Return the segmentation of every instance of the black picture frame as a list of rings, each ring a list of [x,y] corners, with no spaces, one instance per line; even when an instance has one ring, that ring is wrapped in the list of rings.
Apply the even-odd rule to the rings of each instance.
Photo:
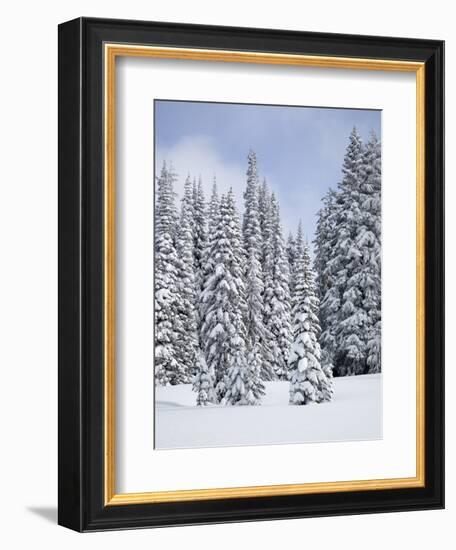
[[[146,527],[245,521],[432,509],[444,508],[444,42],[435,40],[363,36],[104,19],[78,18],[59,26],[59,358],[59,421],[58,524],[79,531],[92,531]],[[425,252],[425,487],[227,499],[218,500],[106,506],[104,496],[103,300],[103,46],[106,42],[326,56],[416,61],[425,63]]]

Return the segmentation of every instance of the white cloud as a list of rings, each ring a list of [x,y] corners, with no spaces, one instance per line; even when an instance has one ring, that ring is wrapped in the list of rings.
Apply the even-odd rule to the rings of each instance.
[[[242,196],[246,177],[245,172],[247,167],[235,162],[228,162],[222,158],[213,141],[209,137],[198,135],[184,136],[169,148],[158,148],[156,154],[156,169],[158,174],[163,161],[172,162],[179,179],[175,190],[181,198],[185,180],[188,174],[197,178],[201,176],[207,200],[210,193],[214,176],[216,176],[219,194],[226,193],[231,186],[238,202],[238,207],[242,205]]]
[[[247,151],[244,163],[224,159],[211,138],[203,135],[190,135],[181,138],[169,148],[157,148],[156,155],[156,170],[158,175],[163,162],[172,163],[178,178],[175,188],[179,202],[182,197],[186,175],[197,178],[201,175],[207,201],[211,192],[214,175],[216,176],[219,194],[226,193],[231,186],[235,195],[238,209],[242,220],[242,214],[244,209],[243,197],[246,181],[247,159]],[[310,242],[313,238],[315,214],[320,205],[319,191],[303,184],[299,185],[299,198],[296,197],[296,191],[276,184],[268,175],[261,172],[261,158],[260,163],[260,181],[265,174],[270,189],[276,193],[280,207],[285,240],[290,230],[296,231],[299,220],[302,220],[304,231]]]

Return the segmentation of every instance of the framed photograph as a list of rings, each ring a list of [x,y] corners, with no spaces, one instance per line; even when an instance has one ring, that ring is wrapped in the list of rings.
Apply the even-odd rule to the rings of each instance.
[[[86,531],[442,508],[444,504],[444,299],[444,45],[442,41],[81,18],[59,26],[59,524],[78,531]]]

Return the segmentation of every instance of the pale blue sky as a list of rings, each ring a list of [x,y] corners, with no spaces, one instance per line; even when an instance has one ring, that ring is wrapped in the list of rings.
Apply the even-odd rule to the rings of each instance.
[[[207,196],[209,194],[214,173],[221,193],[232,186],[242,210],[242,195],[245,184],[246,158],[250,148],[256,152],[261,180],[264,176],[278,197],[281,208],[285,239],[290,230],[295,231],[300,219],[310,242],[314,237],[316,217],[322,198],[329,187],[335,187],[341,176],[342,161],[350,132],[355,125],[363,138],[367,140],[371,129],[381,138],[381,112],[373,110],[275,106],[157,100],[155,104],[155,140],[157,171],[164,159],[173,163],[179,178],[177,191],[180,195],[187,172],[197,177],[201,174]]]

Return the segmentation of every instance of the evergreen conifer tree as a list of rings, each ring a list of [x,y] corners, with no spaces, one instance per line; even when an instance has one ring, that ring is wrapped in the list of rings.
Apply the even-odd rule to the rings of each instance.
[[[276,345],[275,341],[275,337],[271,331],[272,322],[271,317],[271,313],[273,308],[274,290],[274,253],[273,230],[273,212],[271,200],[271,195],[265,179],[260,189],[259,205],[260,215],[260,223],[262,235],[261,268],[262,266],[263,288],[262,296],[263,306],[263,318],[264,336],[262,354],[261,378],[265,381],[271,381],[276,379],[276,373],[274,368],[275,360],[274,350]]]
[[[258,404],[258,399],[255,395],[254,387],[252,381],[254,374],[252,370],[252,366],[247,363],[243,341],[240,339],[233,339],[232,342],[230,366],[228,367],[225,379],[226,392],[222,400],[222,404],[227,405],[254,405]]]
[[[261,379],[261,367],[266,350],[264,350],[265,337],[263,295],[264,288],[261,264],[262,250],[262,234],[260,225],[259,206],[259,183],[257,171],[257,160],[254,152],[250,151],[248,157],[247,183],[244,195],[245,203],[245,208],[243,224],[243,235],[246,258],[246,319],[248,362],[252,370],[253,384],[253,393],[257,399],[264,394],[264,385]]]
[[[339,202],[339,196],[334,190],[330,189],[323,199],[323,205],[318,214],[315,243],[315,266],[317,275],[317,291],[320,302],[320,308],[319,315],[321,328],[320,343],[322,351],[321,362],[324,370],[333,373],[335,357],[337,348],[336,335],[336,330],[339,318],[340,302],[340,287],[336,283],[338,279],[338,271],[341,267],[342,258],[334,256],[337,240],[337,229]]]
[[[196,399],[197,406],[205,406],[216,403],[216,397],[214,387],[214,383],[215,379],[213,371],[208,366],[201,351],[198,351],[195,364],[196,370],[196,375],[193,382],[193,391],[197,394]]]
[[[193,238],[194,228],[195,211],[194,204],[194,184],[188,174],[184,184],[184,190],[181,202],[181,209],[180,218],[184,217],[188,222],[190,226],[190,230]],[[175,231],[178,232],[178,226]]]
[[[337,352],[336,361],[337,368],[340,374],[347,375],[360,374],[364,372],[366,363],[366,337],[368,325],[368,317],[363,305],[363,280],[365,273],[358,235],[363,216],[361,200],[361,188],[363,176],[363,148],[360,136],[355,127],[350,136],[342,170],[343,178],[340,187],[341,206],[338,212],[338,236],[335,253],[337,262],[341,267],[338,272],[338,279],[336,283],[340,288],[340,307],[338,323],[336,329]]]
[[[287,253],[289,265],[290,281],[289,280],[290,294],[292,299],[294,292],[296,275],[295,272],[295,267],[297,259],[302,255],[303,251],[304,243],[302,226],[302,222],[300,219],[299,223],[296,238],[293,238],[291,232],[287,244]]]
[[[204,252],[207,238],[207,217],[205,197],[201,178],[199,178],[198,185],[194,184],[193,193],[193,212],[194,210],[193,223],[194,251],[195,277],[198,291],[201,290],[203,275]]]
[[[304,239],[302,225],[302,220],[300,220],[298,226],[296,237],[296,257],[299,258],[301,257],[304,251]]]
[[[247,320],[248,315],[247,302],[247,295],[245,285],[246,268],[247,266],[245,249],[243,243],[242,232],[240,218],[236,206],[234,194],[231,187],[226,195],[227,218],[229,221],[227,228],[227,237],[230,241],[232,247],[233,253],[232,261],[230,267],[238,288],[239,296],[238,306],[242,319],[241,325],[243,332],[242,334],[245,342],[247,338]]]
[[[194,242],[191,227],[193,220],[193,209],[186,201],[192,201],[192,194],[184,194],[182,201],[180,220],[176,235],[176,249],[178,258],[177,283],[178,292],[177,311],[179,318],[179,335],[177,345],[178,360],[185,375],[183,382],[190,382],[196,373],[196,360],[198,349],[197,316],[197,294],[194,263]]]
[[[170,236],[174,243],[175,238],[175,233],[177,225],[178,216],[175,204],[175,195],[174,188],[177,178],[174,172],[172,165],[168,167],[164,161],[160,175],[157,179],[157,194],[155,214],[155,223],[156,237],[166,233]]]
[[[361,198],[363,217],[357,234],[358,245],[362,251],[365,270],[365,276],[363,280],[363,286],[364,296],[363,305],[368,317],[368,324],[366,340],[366,354],[367,372],[374,373],[381,371],[381,145],[373,131],[365,148],[363,160],[363,182],[361,188]]]
[[[323,205],[318,215],[315,245],[316,250],[315,267],[318,274],[318,293],[321,301],[320,305],[322,364],[334,369],[335,374],[340,376],[373,372],[379,372],[381,359],[381,253],[381,146],[374,133],[364,148],[359,135],[354,128],[350,136],[342,170],[343,178],[336,191],[330,189],[323,201]]]
[[[207,209],[207,234],[201,260],[200,279],[200,285],[198,305],[199,323],[199,328],[201,331],[201,325],[204,321],[206,305],[202,297],[205,283],[213,272],[215,265],[215,261],[213,255],[213,244],[212,240],[218,227],[220,215],[220,201],[215,176],[214,178],[210,200]],[[200,344],[202,350],[202,344]]]
[[[265,220],[267,215],[267,211],[269,207],[270,199],[270,194],[266,178],[263,178],[263,182],[259,186],[258,194],[259,210],[259,214],[260,228],[263,241],[265,236]]]
[[[157,209],[155,219],[155,375],[156,385],[174,385],[186,381],[186,373],[183,364],[179,362],[179,335],[183,331],[178,313],[179,294],[178,275],[178,262],[174,242],[174,236],[176,212],[174,204],[174,192],[173,187],[174,177],[173,173],[168,171],[166,164],[164,164],[157,182]]]
[[[257,257],[253,248],[251,248],[247,262],[246,284],[247,326],[247,336],[246,340],[247,348],[247,359],[251,374],[252,391],[255,398],[259,399],[265,394],[265,388],[262,378],[262,366],[263,362],[265,338],[266,338],[263,320],[262,282],[260,277],[261,273],[261,265]]]
[[[320,329],[318,317],[319,302],[317,298],[313,272],[310,265],[310,259],[307,245],[304,245],[302,255],[296,259],[296,285],[293,299],[292,320],[293,341],[288,359],[290,370],[290,404],[303,405],[313,402],[330,401],[333,392],[330,372],[326,375],[321,366],[320,359],[321,354],[318,339]]]
[[[215,373],[215,389],[217,401],[232,404],[238,403],[252,395],[245,372],[247,368],[246,361],[244,317],[241,304],[245,301],[245,292],[242,274],[243,265],[239,264],[239,254],[242,250],[240,224],[235,212],[232,194],[221,197],[219,213],[213,222],[217,222],[213,232],[209,234],[208,249],[208,256],[211,260],[211,270],[205,270],[206,277],[201,298],[205,312],[201,327],[201,341],[207,366]],[[239,388],[235,392],[234,384]]]
[[[337,227],[336,226],[336,219],[337,215],[336,210],[336,193],[333,189],[329,189],[322,200],[323,204],[317,215],[317,221],[314,244],[315,244],[315,257],[314,264],[317,275],[317,284],[318,296],[321,302],[330,287],[332,279],[328,270],[328,263],[332,257],[332,252],[334,247]],[[321,328],[324,330],[323,323]]]
[[[291,231],[290,231],[288,236],[286,248],[290,274],[292,274],[294,270],[294,266],[296,258],[296,241]],[[290,280],[290,291],[292,294],[292,285]]]
[[[274,194],[271,194],[271,223],[272,266],[272,280],[268,282],[268,287],[265,292],[266,325],[271,335],[271,347],[275,377],[280,380],[288,380],[288,354],[291,341],[290,324],[290,302],[288,261],[282,235],[282,230],[279,207]]]
[[[213,182],[211,195],[208,207],[208,235],[211,236],[214,230],[217,223],[217,219],[219,212],[220,206],[220,202],[216,180],[216,178],[214,175],[214,180]]]

